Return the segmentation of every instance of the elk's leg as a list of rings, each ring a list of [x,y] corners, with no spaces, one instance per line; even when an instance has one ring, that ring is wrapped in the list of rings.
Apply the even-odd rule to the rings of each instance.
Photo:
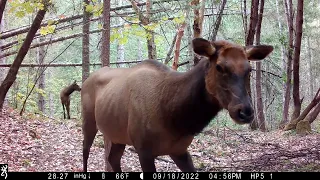
[[[67,116],[68,119],[70,119],[70,102],[69,100],[66,104]]]
[[[87,165],[90,149],[93,143],[95,136],[97,133],[96,123],[94,119],[89,119],[84,116],[83,127],[83,137],[84,135],[83,144],[83,171],[86,172],[87,172]]]
[[[156,172],[155,163],[155,157],[152,155],[150,150],[147,150],[143,149],[141,150],[137,150],[137,151],[139,158],[140,164],[143,172]]]
[[[121,158],[124,152],[125,146],[124,144],[118,144],[112,143],[111,145],[110,153],[109,154],[108,159],[106,159],[106,162],[109,162],[114,172],[122,172],[121,167]],[[111,143],[109,140],[105,140],[105,144],[107,143]],[[105,152],[107,152],[106,149]]]
[[[171,159],[175,162],[179,169],[183,172],[196,172],[196,170],[193,164],[192,158],[191,157],[188,151],[185,152],[185,153],[178,155],[170,155]]]
[[[63,102],[62,104],[63,110],[64,120],[66,118],[65,113],[65,108]]]

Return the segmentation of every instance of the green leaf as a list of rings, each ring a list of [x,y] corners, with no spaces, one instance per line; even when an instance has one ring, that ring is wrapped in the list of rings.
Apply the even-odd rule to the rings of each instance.
[[[41,10],[44,10],[44,4],[40,3],[39,2],[37,7]]]
[[[124,45],[122,44],[126,44],[128,42],[128,38],[126,37],[121,38],[119,40],[119,44]]]
[[[98,25],[98,29],[102,29],[103,27],[103,26],[100,22]]]
[[[53,32],[54,34],[55,28],[55,26],[53,25],[49,26],[47,26],[48,31],[47,29],[48,33],[52,34]]]
[[[168,19],[168,17],[162,17],[163,22],[164,21],[167,21]]]
[[[47,35],[48,33],[46,28],[45,27],[41,27],[40,30],[40,34],[43,35]]]
[[[94,6],[90,4],[85,6],[86,8],[86,12],[92,13],[94,9]]]
[[[23,11],[17,11],[15,15],[17,16],[15,17],[22,18],[25,16],[25,12]]]
[[[48,25],[50,25],[54,24],[54,20],[50,20],[52,19],[48,20]]]
[[[22,6],[25,10],[27,13],[32,13],[34,10],[34,6],[33,8],[30,2],[26,2],[22,4]]]
[[[173,22],[177,24],[180,24],[184,22],[185,20],[185,19],[182,15],[181,17],[177,17],[173,19]]]

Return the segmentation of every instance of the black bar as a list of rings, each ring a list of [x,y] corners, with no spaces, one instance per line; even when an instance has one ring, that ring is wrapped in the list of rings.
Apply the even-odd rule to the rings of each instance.
[[[122,179],[124,180],[129,179],[127,180],[136,179],[141,180],[141,176],[145,180],[155,180],[159,179],[166,180],[175,180],[179,179],[190,180],[188,179],[197,180],[237,180],[279,180],[292,179],[309,180],[316,179],[318,180],[320,176],[320,172],[196,172],[192,173],[176,172],[167,172],[143,173],[143,177],[141,172],[121,172],[123,173],[111,172],[12,172],[8,171],[6,180],[32,179],[36,179],[57,180],[68,180],[75,179],[80,180],[84,179],[103,180],[103,179],[110,180]],[[0,175],[0,179],[4,179],[6,178]]]
[[[73,180],[75,179],[80,180],[84,179],[101,180],[125,179],[131,180],[132,179],[140,179],[140,174],[142,173],[136,172],[125,172],[121,173],[105,172],[7,172],[7,180],[17,180],[22,179],[20,180],[27,179],[25,180],[32,179],[38,179],[38,178],[42,180]],[[4,177],[0,177],[0,179],[4,179]]]

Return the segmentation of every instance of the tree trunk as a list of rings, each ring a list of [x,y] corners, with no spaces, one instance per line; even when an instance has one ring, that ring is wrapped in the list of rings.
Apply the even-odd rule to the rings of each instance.
[[[39,67],[39,71],[41,74],[39,75],[38,88],[44,92],[45,90],[45,74],[44,67]],[[39,64],[43,64],[44,63],[45,51],[44,46],[40,46],[37,50],[37,59]],[[43,113],[45,113],[45,99],[42,93],[38,93],[38,109]],[[41,36],[39,39],[40,42],[44,40],[43,36],[42,38]]]
[[[172,69],[177,70],[178,68],[179,60],[180,50],[181,40],[184,34],[184,30],[186,25],[186,23],[184,23],[179,27],[177,37],[177,39],[175,44],[176,46],[174,55],[174,59],[172,67]]]
[[[117,46],[117,62],[121,62],[125,61],[125,52],[124,45],[120,42],[122,41],[118,41]],[[117,24],[121,25],[122,23],[123,25],[123,21],[122,17],[120,17],[115,20],[117,20]],[[119,28],[118,33],[119,33],[121,38],[123,38],[123,32],[122,28]],[[117,6],[122,5],[123,0],[116,0]],[[120,67],[125,67],[125,65],[124,64],[120,64]]]
[[[258,12],[259,0],[252,0],[251,8],[251,12],[250,19],[249,27],[246,39],[246,43],[247,47],[249,45],[253,45],[254,40],[254,36],[256,32],[256,25],[258,21]]]
[[[212,41],[215,41],[216,39],[217,34],[221,23],[222,17],[223,12],[226,4],[227,0],[222,0],[221,5],[220,7],[218,16],[216,21],[215,22],[214,28],[213,30],[213,34],[211,38]]]
[[[110,0],[103,0],[103,23],[102,40],[101,59],[102,66],[109,66],[110,64]]]
[[[243,0],[243,5],[242,3],[241,6],[242,9],[242,4],[243,6],[242,13],[241,12],[243,24],[244,36],[247,37],[247,31],[248,33],[247,28],[248,28],[247,21],[247,5],[246,0]]]
[[[0,84],[2,83],[5,78],[5,76],[7,72],[7,68],[0,68]],[[3,16],[3,18],[0,25],[0,32],[3,32],[5,25],[5,19]],[[1,47],[4,43],[4,40],[0,39],[0,55],[3,54],[4,51],[3,50]],[[0,58],[0,65],[5,64],[6,62],[6,58]],[[4,101],[4,104],[6,104],[7,100],[7,95]]]
[[[150,23],[151,15],[152,4],[152,0],[147,0],[146,5],[146,15],[144,16],[138,7],[136,2],[133,0],[129,0],[131,3],[133,8],[137,15],[138,15],[139,19],[143,25],[147,25]],[[146,30],[147,35],[148,33],[147,41],[148,55],[148,59],[157,59],[156,50],[156,46],[154,40],[154,32],[149,30]]]
[[[15,59],[14,60],[13,64],[10,68],[8,73],[5,79],[2,83],[0,87],[0,111],[3,107],[4,100],[8,91],[13,83],[16,79],[16,76],[18,72],[20,66],[23,60],[29,49],[31,43],[37,31],[38,30],[45,15],[47,10],[48,3],[46,0],[44,3],[44,9],[38,11],[29,31],[27,34],[26,38],[19,50],[17,55]]]
[[[262,97],[261,76],[261,63],[262,62],[258,61],[256,63],[256,88],[257,106],[257,115],[258,125],[260,130],[264,131],[268,130],[266,128],[265,121],[263,103]],[[260,45],[261,26],[262,22],[264,6],[264,0],[260,0],[260,4],[258,20],[257,24],[256,37],[256,44],[259,45]]]
[[[296,23],[296,29],[295,42],[294,47],[295,47],[294,51],[293,64],[293,92],[294,108],[293,113],[291,119],[295,119],[300,115],[301,107],[301,102],[299,88],[300,83],[299,76],[300,55],[301,47],[302,34],[303,16],[303,0],[298,0],[297,10]]]
[[[203,17],[200,17],[200,9],[198,8],[194,8],[194,13],[193,34],[193,38],[197,38],[201,37],[202,29],[202,24],[201,20],[203,20]],[[193,60],[193,64],[195,65],[200,61],[201,57],[196,54],[194,54]],[[191,2],[191,6],[193,6],[198,7],[199,5],[200,0],[192,0]]]
[[[171,55],[175,46],[176,40],[177,40],[178,32],[177,32],[172,40],[172,42],[168,50],[165,61],[164,61],[166,65],[170,62],[171,58]]]
[[[191,9],[190,6],[187,6],[186,9],[186,16],[185,20],[186,26],[186,36],[188,41],[188,45],[187,60],[189,63],[187,65],[187,70],[190,70],[193,65],[192,60],[194,60],[194,53],[192,45],[193,36],[192,33],[192,23],[190,23],[191,17],[190,18],[191,13]],[[204,2],[203,5],[204,7]]]
[[[153,59],[155,60],[157,59],[157,55],[156,51],[157,53],[155,42],[155,33],[152,31],[147,31],[147,34],[150,34],[150,38],[147,38],[148,53],[148,57],[149,59]],[[146,18],[149,24],[151,21],[151,17],[152,11],[151,13],[152,7],[152,0],[147,0],[146,5]]]
[[[312,56],[310,44],[310,38],[308,35],[307,40],[307,45],[308,59],[307,66],[308,70],[309,84],[309,97],[311,98],[313,95],[314,88],[313,83],[313,77],[314,79],[312,72]]]
[[[312,124],[315,119],[316,119],[320,112],[320,103],[318,103],[308,115],[306,118],[306,121],[307,119],[309,123]]]
[[[194,21],[193,28],[194,36],[193,34],[194,38],[196,38],[201,37],[202,27],[200,25],[200,11],[198,7],[200,0],[192,0],[191,2],[191,6],[195,6],[197,8],[194,8]]]
[[[2,24],[2,19],[5,7],[6,6],[7,0],[1,0],[0,3],[0,24]]]
[[[292,0],[284,0],[286,16],[287,18],[287,23],[289,34],[289,39],[288,41],[289,45],[287,51],[287,60],[286,73],[287,79],[286,77],[285,92],[285,96],[283,110],[282,120],[280,123],[279,127],[281,128],[285,127],[284,126],[288,121],[289,109],[290,105],[291,93],[291,89],[292,69],[292,52],[294,48],[293,45],[293,15],[292,4]]]
[[[49,104],[49,110],[48,114],[50,118],[53,118],[54,116],[54,110],[55,112],[54,108],[55,110],[54,105],[54,95],[52,91],[53,90],[49,90],[48,95],[49,93],[49,100],[48,98]],[[52,78],[52,73],[50,69],[49,69],[47,73],[47,78],[50,79]]]
[[[308,114],[313,108],[314,107],[319,103],[320,99],[320,94],[319,96],[320,90],[320,88],[319,88],[316,94],[313,99],[310,103],[305,109],[296,119],[292,119],[284,128],[284,130],[290,130],[296,128],[297,123],[305,118]]]
[[[284,43],[281,43],[281,52],[282,66],[283,72],[282,74],[284,77],[287,67],[285,59],[285,54]],[[279,36],[282,36],[282,31],[283,33],[281,21],[280,17],[281,17],[279,10],[279,3],[278,1],[280,0],[276,0],[276,6],[277,16],[279,31]],[[283,102],[285,102],[286,96],[286,83],[283,83],[283,98],[282,96]],[[290,95],[289,93],[289,97],[290,99]]]
[[[90,13],[86,11],[86,5],[89,5],[89,0],[83,0],[84,3],[83,8],[83,27],[82,32],[83,30],[82,48],[82,83],[87,79],[90,73],[90,61],[89,40],[90,22]]]
[[[251,12],[250,19],[249,28],[247,32],[246,43],[245,42],[246,46],[248,46],[253,45],[254,40],[254,36],[256,32],[256,27],[258,19],[258,14],[259,0],[252,0],[251,8]],[[248,93],[251,98],[252,98],[251,91],[251,76],[252,75],[248,76],[248,79],[246,85],[247,90],[248,88]],[[250,129],[252,130],[256,130],[258,127],[257,121],[255,117],[252,123],[250,123]]]

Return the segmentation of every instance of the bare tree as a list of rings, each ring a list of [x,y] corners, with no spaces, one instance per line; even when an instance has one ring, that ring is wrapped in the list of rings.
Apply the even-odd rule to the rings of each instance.
[[[224,11],[227,0],[222,0],[218,15],[217,20],[215,22],[213,31],[211,39],[213,41],[217,40],[216,39],[217,34],[221,23],[223,11]]]
[[[310,38],[308,35],[307,40],[307,44],[308,60],[307,64],[308,68],[308,71],[309,75],[308,73],[309,81],[309,96],[312,97],[314,89],[313,82],[313,77],[312,68],[311,68],[313,64],[312,61],[312,54],[310,44]]]
[[[8,0],[1,0],[0,3],[0,25],[2,23],[2,19],[4,11],[7,1]]]
[[[172,67],[172,69],[177,70],[178,68],[179,60],[180,50],[181,40],[184,34],[184,30],[186,25],[186,23],[182,23],[178,30],[177,37],[175,44],[176,46],[174,55],[174,59]]]
[[[261,63],[262,62],[258,61],[256,63],[256,89],[257,103],[256,101],[257,107],[257,114],[258,126],[260,130],[265,131],[266,131],[265,119],[264,115],[264,111],[262,97],[261,76]],[[263,17],[264,4],[264,0],[260,0],[260,4],[258,18],[256,33],[256,44],[259,45],[260,45],[261,26]]]
[[[10,68],[8,73],[6,77],[2,83],[0,87],[0,111],[3,107],[4,100],[9,89],[16,79],[16,76],[23,60],[29,49],[31,43],[37,31],[40,27],[42,21],[47,11],[47,10],[49,3],[48,1],[44,1],[43,4],[44,4],[44,8],[39,10],[38,11],[36,15],[28,33],[27,34],[26,38],[23,43],[19,50],[17,55],[14,60],[13,64]]]
[[[40,72],[44,72],[39,74],[40,78],[39,76],[38,87],[39,89],[44,91],[45,87],[45,76],[44,67],[39,67]],[[45,49],[44,46],[40,46],[37,50],[37,60],[39,64],[43,64],[44,62],[45,53]],[[42,93],[38,93],[38,108],[41,112],[45,113],[45,99]],[[43,36],[42,38],[41,36],[39,39],[40,42],[44,40]]]
[[[124,44],[120,43],[122,42],[118,40],[117,45],[117,62],[121,62],[125,61],[125,49]],[[122,17],[117,18],[116,20],[120,27],[123,23],[123,21]],[[119,35],[120,33],[121,38],[123,38],[123,30],[124,29],[120,28],[118,30]],[[121,6],[123,2],[123,0],[115,0],[116,4]],[[125,67],[125,64],[121,64],[120,67]],[[138,53],[142,53],[140,52],[138,51]]]
[[[247,30],[247,33],[245,45],[248,46],[253,45],[255,33],[256,33],[256,27],[258,20],[258,12],[259,0],[252,0],[251,5],[251,11],[249,27]],[[250,129],[252,130],[256,130],[258,127],[257,119],[255,118],[251,124],[250,125]],[[247,86],[249,96],[252,97],[251,92],[251,80],[250,76],[247,77],[249,78],[246,85],[246,88]]]
[[[299,74],[300,56],[301,46],[302,35],[303,15],[303,0],[298,0],[297,8],[296,23],[296,27],[295,42],[294,47],[295,47],[294,51],[293,64],[293,92],[294,110],[291,119],[295,119],[300,115],[302,99],[300,99],[300,94],[299,87],[300,83]]]
[[[109,66],[110,62],[110,0],[103,0],[103,22],[102,39],[101,60],[102,66]]]
[[[193,30],[193,38],[197,38],[202,36],[202,27],[204,16],[205,2],[204,0],[201,1],[201,5],[199,4],[200,2],[200,0],[192,0],[190,5],[194,7],[193,13],[194,12]],[[195,53],[193,57],[194,65],[196,65],[201,59],[201,57],[196,54]]]
[[[146,15],[143,15],[143,14],[138,7],[136,2],[133,0],[129,0],[131,3],[134,10],[138,16],[141,23],[145,26],[151,23],[151,16],[152,4],[152,0],[147,0],[146,5]],[[146,29],[146,33],[148,34],[147,40],[148,54],[148,58],[151,59],[157,59],[156,50],[156,46],[154,40],[154,32],[150,30]]]
[[[89,45],[90,45],[89,41],[90,41],[89,37],[90,27],[90,13],[86,11],[86,6],[89,5],[89,0],[83,0],[83,27],[82,32],[83,30],[82,48],[82,82],[83,82],[88,78],[90,71],[90,65],[89,67],[90,61],[90,50]]]
[[[279,127],[281,128],[285,127],[284,126],[288,121],[289,110],[291,95],[291,88],[292,68],[292,62],[293,42],[293,38],[294,40],[293,33],[294,33],[293,28],[293,11],[292,0],[284,0],[285,9],[287,22],[289,37],[288,42],[287,57],[286,76],[287,74],[285,89],[285,96],[284,100],[282,120],[280,123]]]

